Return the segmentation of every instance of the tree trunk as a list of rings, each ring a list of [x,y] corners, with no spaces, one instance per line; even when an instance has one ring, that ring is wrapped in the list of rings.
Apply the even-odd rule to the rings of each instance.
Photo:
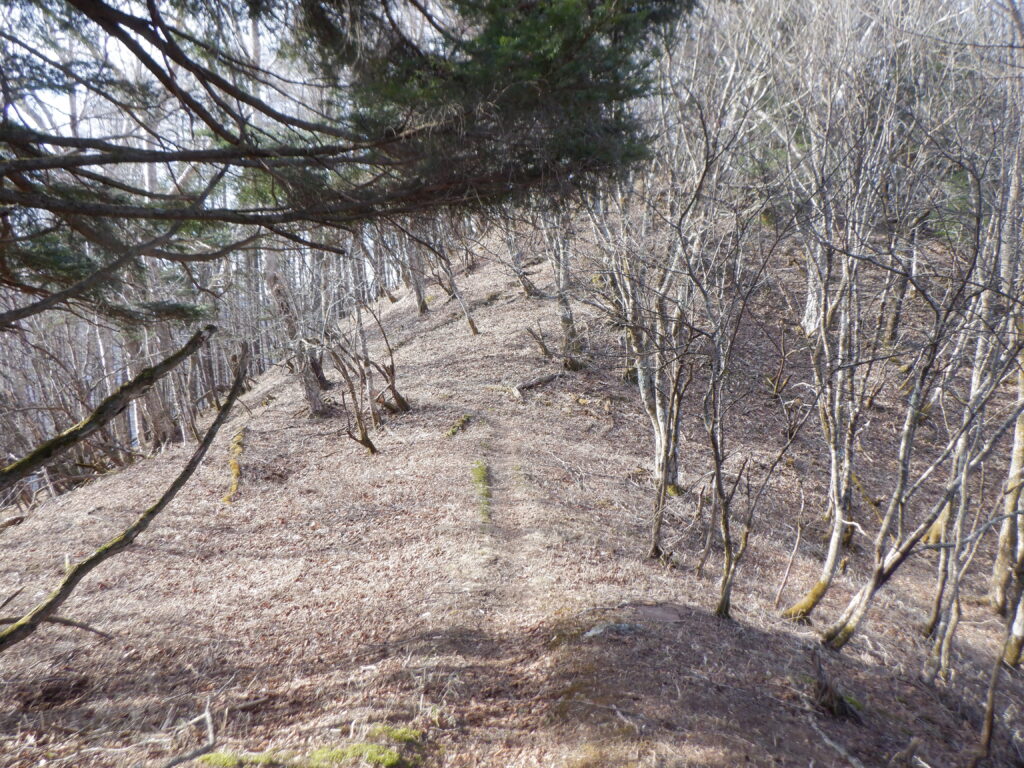
[[[1024,481],[1024,412],[1016,421],[1010,466],[1006,484],[1006,493],[1003,511],[1004,517],[1001,523],[997,548],[997,553],[990,582],[989,598],[992,608],[1001,615],[1005,615],[1007,611],[1007,595],[1017,551],[1021,545],[1020,536],[1022,526],[1020,508],[1022,485]],[[1024,367],[1017,374],[1017,392],[1018,402],[1024,402]],[[1024,365],[1024,355],[1019,360],[1020,365]]]
[[[265,263],[267,287],[276,304],[290,342],[294,349],[297,362],[297,369],[307,406],[312,417],[321,417],[329,415],[330,409],[323,400],[321,387],[312,365],[312,352],[304,347],[299,321],[280,272],[277,254],[271,251],[267,255]]]
[[[568,217],[560,215],[544,222],[554,276],[559,319],[562,331],[562,363],[565,370],[576,371],[585,367],[581,358],[582,352],[582,345],[569,298],[571,279],[568,248]]]
[[[407,281],[413,291],[418,315],[424,315],[428,310],[424,288],[423,269],[423,261],[418,245],[410,241],[407,245],[407,263],[404,269]]]
[[[829,493],[829,508],[831,523],[831,530],[826,557],[818,580],[807,593],[783,613],[784,618],[802,621],[808,619],[830,587],[838,564],[844,535],[847,527],[845,512],[848,493],[842,486],[845,484],[840,475],[840,470],[843,465],[840,459],[832,462],[834,470]]]
[[[678,449],[670,427],[666,424],[657,424],[655,432],[655,476],[656,491],[650,535],[649,557],[655,559],[660,558],[663,553],[660,545],[665,505],[668,497],[676,487],[678,472]]]
[[[1004,662],[1010,666],[1016,666],[1024,663],[1024,591],[1021,591],[1017,604],[1009,636],[1004,653]]]

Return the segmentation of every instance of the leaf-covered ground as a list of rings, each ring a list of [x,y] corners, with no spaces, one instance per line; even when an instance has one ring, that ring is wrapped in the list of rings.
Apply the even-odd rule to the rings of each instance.
[[[813,707],[815,627],[783,622],[773,605],[799,522],[807,524],[782,603],[812,584],[824,543],[818,501],[827,476],[813,422],[778,475],[739,573],[731,622],[714,617],[720,552],[713,546],[702,576],[695,573],[706,527],[690,494],[671,499],[667,537],[677,568],[644,559],[650,500],[648,428],[599,317],[579,308],[592,350],[590,366],[515,395],[511,387],[557,370],[525,332],[528,326],[558,338],[554,302],[525,298],[499,266],[487,264],[462,280],[481,335],[471,335],[457,304],[435,291],[428,314],[417,316],[411,297],[379,307],[396,352],[400,388],[414,406],[373,435],[381,454],[370,457],[345,435],[345,418],[309,421],[297,385],[283,370],[266,375],[243,399],[197,476],[133,549],[94,571],[61,613],[113,634],[112,641],[50,625],[0,659],[0,766],[156,766],[205,742],[208,707],[218,743],[212,764],[237,765],[246,754],[267,764],[405,765],[573,768],[883,765],[915,735],[923,740],[918,756],[932,768],[960,765],[977,738],[983,692],[999,635],[999,622],[978,604],[983,574],[969,578],[953,682],[927,687],[917,678],[929,646],[916,627],[926,617],[934,565],[927,554],[907,565],[877,603],[860,633],[842,655],[822,654],[825,670],[861,717],[836,719]],[[1,595],[25,588],[4,613],[23,611],[55,584],[68,561],[83,556],[159,495],[187,458],[181,446],[48,503],[0,538]],[[1017,674],[1003,676],[995,765],[1019,765],[1010,731],[1024,729],[1024,683]],[[752,388],[748,425],[735,448],[758,458],[781,428],[769,397]],[[856,551],[815,619],[834,617],[863,575],[863,554]],[[240,486],[233,502],[227,504],[229,443],[244,426]],[[695,422],[688,422],[682,472],[691,483],[702,471]],[[548,283],[547,267],[535,264],[533,280]]]

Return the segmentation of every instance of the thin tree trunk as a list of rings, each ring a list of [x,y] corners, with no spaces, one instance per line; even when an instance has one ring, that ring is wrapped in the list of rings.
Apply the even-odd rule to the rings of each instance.
[[[1007,591],[1011,578],[1014,562],[1021,544],[1019,538],[1022,525],[1021,520],[1020,505],[1024,480],[1024,413],[1018,418],[1015,428],[1010,467],[1007,476],[1005,501],[1003,511],[1004,517],[1000,525],[996,557],[990,582],[989,598],[992,608],[1001,615],[1005,615],[1007,611]],[[1020,367],[1017,374],[1017,394],[1018,402],[1024,402],[1024,354],[1018,360]]]

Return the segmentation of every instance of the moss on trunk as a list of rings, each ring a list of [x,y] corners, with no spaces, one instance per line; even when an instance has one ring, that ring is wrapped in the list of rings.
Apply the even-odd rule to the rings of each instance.
[[[820,579],[803,598],[789,608],[782,614],[784,618],[795,620],[803,620],[807,619],[826,593],[829,587],[829,583]]]

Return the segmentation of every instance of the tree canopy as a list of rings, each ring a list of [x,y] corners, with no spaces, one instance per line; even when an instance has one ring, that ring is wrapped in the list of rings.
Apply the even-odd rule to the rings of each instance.
[[[59,4],[24,0],[13,4],[0,27],[3,108],[0,137],[0,282],[18,294],[35,296],[33,311],[86,299],[96,304],[121,271],[145,255],[179,262],[216,259],[237,244],[270,234],[316,244],[312,226],[340,227],[443,207],[486,205],[538,186],[574,184],[621,169],[643,156],[648,137],[625,105],[647,89],[645,42],[689,4],[684,0],[458,0],[443,4],[402,0],[178,0],[170,4],[73,0]],[[29,311],[24,307],[0,315],[8,327]],[[147,308],[160,314],[186,311],[174,304]]]

